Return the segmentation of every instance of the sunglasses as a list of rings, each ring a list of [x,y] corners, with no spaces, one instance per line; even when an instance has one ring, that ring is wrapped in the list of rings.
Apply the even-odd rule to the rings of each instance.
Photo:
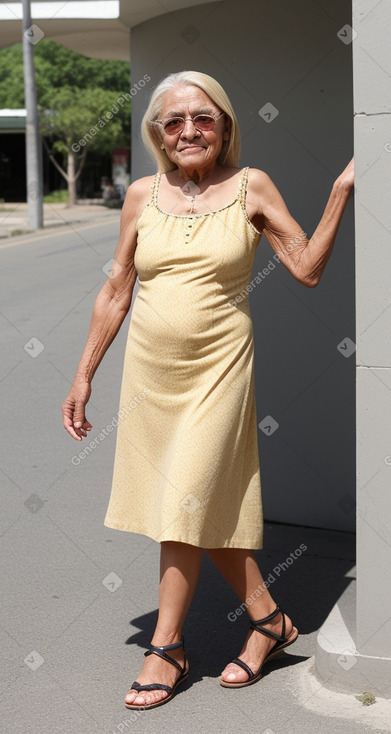
[[[199,114],[194,117],[190,117],[186,118],[178,116],[162,121],[160,120],[150,121],[150,124],[157,124],[161,125],[165,133],[169,135],[177,135],[184,129],[185,121],[189,119],[192,121],[196,129],[202,132],[213,130],[218,119],[226,113],[223,112],[217,117],[207,114]]]

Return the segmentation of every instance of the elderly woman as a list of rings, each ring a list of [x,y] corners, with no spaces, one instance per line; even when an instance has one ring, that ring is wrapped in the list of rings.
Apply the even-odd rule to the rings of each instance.
[[[132,311],[124,364],[112,489],[104,524],[112,528],[146,535],[161,543],[159,609],[156,627],[141,671],[124,700],[128,708],[151,708],[168,702],[189,672],[182,631],[199,575],[203,549],[245,604],[249,615],[249,631],[238,657],[226,665],[219,679],[221,686],[234,688],[253,684],[261,678],[263,664],[296,640],[299,632],[269,593],[253,553],[263,547],[263,525],[253,366],[253,331],[247,290],[256,250],[263,232],[282,263],[303,286],[316,287],[330,256],[337,230],[353,185],[353,159],[335,181],[321,221],[309,240],[291,214],[268,174],[256,168],[239,168],[240,136],[236,115],[221,84],[204,73],[186,71],[168,75],[154,90],[142,122],[142,138],[157,164],[157,174],[136,179],[127,189],[113,268],[95,303],[88,337],[71,389],[63,404],[63,425],[74,439],[81,441],[92,427],[85,415],[93,375],[129,310],[136,276],[140,284]]]

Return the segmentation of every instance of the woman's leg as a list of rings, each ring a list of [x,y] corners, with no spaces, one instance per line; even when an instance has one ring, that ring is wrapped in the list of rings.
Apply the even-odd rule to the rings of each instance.
[[[159,611],[157,623],[151,644],[159,646],[178,642],[182,634],[182,629],[198,580],[202,558],[202,548],[183,543],[171,541],[163,541],[161,545],[160,566]],[[137,679],[140,684],[161,683],[172,687],[179,676],[179,671],[170,663],[153,654],[146,657],[143,668]],[[126,695],[125,702],[139,705],[157,702],[168,695],[165,690],[157,690],[139,692],[132,690]],[[184,662],[184,653],[183,646],[167,652],[183,666]]]
[[[256,560],[254,550],[225,548],[217,549],[204,549],[214,564],[235,591],[242,602],[246,602],[248,616],[253,620],[258,620],[267,616],[276,609],[276,603],[264,585],[264,581]],[[259,668],[263,660],[274,645],[276,641],[254,630],[250,630],[239,656],[255,673]],[[239,682],[248,680],[248,674],[240,667],[233,663],[229,663],[222,673],[222,677],[229,682]],[[282,615],[278,614],[274,619],[264,625],[268,629],[278,634],[282,634]],[[285,633],[287,637],[291,633],[293,626],[289,617],[285,615],[286,628]]]

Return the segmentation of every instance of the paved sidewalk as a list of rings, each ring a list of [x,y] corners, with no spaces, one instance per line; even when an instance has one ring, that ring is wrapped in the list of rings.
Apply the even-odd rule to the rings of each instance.
[[[85,224],[89,222],[95,222],[98,220],[112,220],[119,219],[121,215],[121,208],[112,209],[101,204],[80,204],[70,207],[63,203],[58,203],[54,204],[44,203],[43,208],[44,229],[52,227],[58,227],[77,224]],[[43,230],[30,230],[29,223],[28,208],[28,204],[23,202],[0,204],[0,246],[7,238],[28,234],[38,235]]]

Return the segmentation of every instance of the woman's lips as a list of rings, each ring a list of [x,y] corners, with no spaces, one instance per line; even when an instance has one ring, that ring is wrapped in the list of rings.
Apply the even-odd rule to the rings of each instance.
[[[185,146],[185,147],[181,149],[181,151],[186,150],[193,150],[203,148],[203,146],[193,145],[195,146]]]

